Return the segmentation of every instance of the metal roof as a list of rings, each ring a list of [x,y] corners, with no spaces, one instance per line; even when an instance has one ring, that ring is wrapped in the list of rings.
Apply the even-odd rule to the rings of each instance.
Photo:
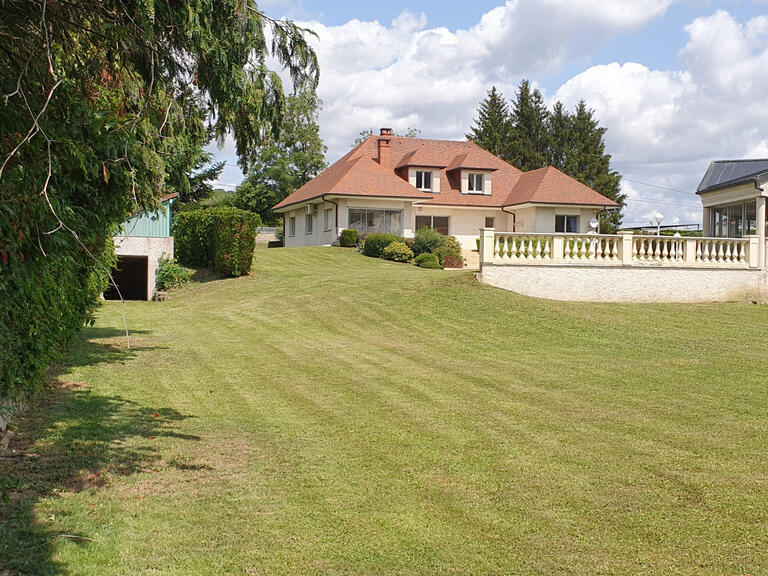
[[[763,173],[768,173],[768,159],[749,159],[745,160],[720,160],[711,162],[709,167],[697,189],[697,193],[706,192],[712,190],[747,181]]]

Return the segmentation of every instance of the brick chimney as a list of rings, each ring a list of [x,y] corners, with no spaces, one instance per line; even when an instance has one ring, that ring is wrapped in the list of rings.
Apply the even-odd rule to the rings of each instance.
[[[392,136],[392,128],[380,128],[380,135],[378,141],[378,161],[381,166],[387,169],[391,168],[391,151],[390,140]]]

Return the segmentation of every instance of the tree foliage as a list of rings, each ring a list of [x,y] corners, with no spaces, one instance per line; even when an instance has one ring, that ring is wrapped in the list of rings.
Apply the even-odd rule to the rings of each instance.
[[[261,146],[254,150],[244,163],[248,176],[238,187],[235,194],[234,204],[239,208],[258,213],[261,217],[263,222],[274,223],[278,217],[271,211],[272,207],[326,168],[325,156],[326,148],[321,139],[317,122],[319,102],[314,93],[306,91],[288,97],[282,127],[279,137],[271,137]]]
[[[402,133],[397,132],[399,131],[393,129],[392,134],[394,137],[417,138],[421,135],[421,129],[409,127]],[[371,136],[375,134],[373,130],[361,130],[351,146],[351,148],[355,148],[361,144]]]
[[[481,103],[477,112],[477,117],[470,131],[466,136],[467,138],[498,157],[503,157],[509,144],[510,124],[510,114],[508,105],[500,92],[493,86],[486,97]]]
[[[520,84],[510,107],[494,86],[479,106],[475,123],[467,137],[504,160],[524,171],[532,170],[551,165],[607,197],[616,201],[623,207],[625,199],[620,187],[621,175],[610,167],[611,156],[605,152],[605,128],[600,127],[594,113],[583,100],[579,102],[574,111],[570,112],[558,101],[549,111],[539,90],[533,89],[528,81],[524,80]],[[601,214],[601,231],[611,232],[617,229],[621,221],[621,210]]]
[[[195,196],[207,176],[193,176],[208,162],[200,147],[213,135],[220,139],[231,132],[242,162],[268,137],[279,134],[285,99],[281,78],[267,66],[270,58],[287,68],[295,86],[312,90],[318,80],[317,58],[305,39],[306,32],[292,23],[269,19],[249,0],[191,0],[187,2],[158,2],[151,0],[0,0],[0,70],[0,256],[0,396],[14,395],[36,378],[92,311],[110,263],[112,232],[132,209],[158,207],[157,198],[170,190]]]

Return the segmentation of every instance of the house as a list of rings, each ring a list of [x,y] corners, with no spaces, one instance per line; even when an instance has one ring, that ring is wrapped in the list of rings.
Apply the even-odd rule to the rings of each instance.
[[[342,229],[353,228],[361,233],[386,232],[411,237],[423,226],[434,228],[444,234],[455,236],[465,250],[475,250],[480,229],[485,227],[518,232],[558,232],[584,233],[590,230],[590,221],[602,211],[617,208],[615,202],[552,167],[526,172],[522,172],[472,142],[449,141],[395,137],[390,129],[382,128],[379,136],[372,135],[330,167],[275,206],[273,210],[284,215],[286,246],[328,245],[335,241]]]
[[[697,190],[703,204],[703,222],[704,236],[739,238],[754,235],[758,236],[758,245],[764,248],[766,237],[766,196],[768,196],[768,158],[755,160],[720,160],[711,162]],[[762,254],[760,260],[766,259]]]
[[[152,212],[142,211],[131,215],[122,225],[113,239],[117,256],[117,269],[113,271],[113,278],[125,300],[151,300],[155,292],[155,278],[160,258],[164,256],[174,257],[174,245],[171,231],[172,205],[179,194],[171,194],[160,199],[161,208]],[[119,298],[113,286],[105,294],[105,298],[110,299]]]

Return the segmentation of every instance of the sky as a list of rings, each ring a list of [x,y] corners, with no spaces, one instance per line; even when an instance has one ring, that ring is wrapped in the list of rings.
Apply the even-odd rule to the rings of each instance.
[[[318,34],[311,42],[318,54],[321,73],[318,95],[324,104],[319,117],[320,134],[328,148],[326,159],[331,164],[348,151],[361,130],[419,128],[423,137],[463,140],[473,123],[478,105],[493,85],[510,99],[521,79],[527,79],[540,89],[550,105],[559,100],[571,109],[583,98],[606,130],[606,150],[612,157],[612,168],[623,174],[622,189],[628,196],[624,225],[647,225],[657,212],[664,215],[664,224],[700,224],[701,210],[695,191],[711,159],[768,157],[768,12],[768,0],[633,0],[540,0],[448,2],[434,0],[381,2],[293,0],[265,0],[258,4],[269,16],[290,18]],[[242,180],[231,141],[215,154],[228,163],[218,183],[230,190]]]

